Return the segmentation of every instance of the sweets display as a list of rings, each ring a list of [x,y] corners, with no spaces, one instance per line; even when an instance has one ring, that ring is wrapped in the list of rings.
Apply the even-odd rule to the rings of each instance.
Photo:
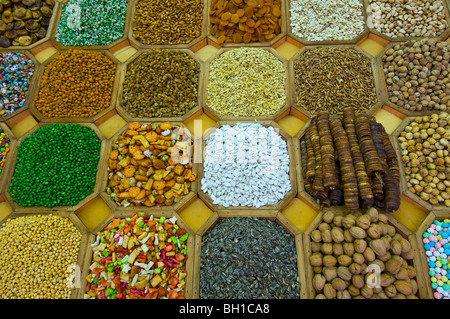
[[[4,117],[9,115],[20,108],[24,106],[28,91],[31,84],[30,80],[32,75],[34,74],[35,68],[33,61],[24,54],[9,51],[9,52],[0,52],[0,116]]]
[[[188,274],[186,270],[186,262],[190,253],[187,249],[187,241],[189,234],[177,224],[176,217],[167,218],[163,217],[156,218],[152,215],[147,218],[144,213],[135,212],[128,218],[114,218],[102,231],[97,233],[96,240],[91,246],[93,255],[84,296],[85,299],[185,299],[184,293]]]
[[[108,178],[107,191],[108,197],[118,205],[126,207],[131,206],[142,206],[153,207],[170,206],[177,202],[191,191],[192,184],[196,179],[198,173],[192,170],[192,147],[190,137],[184,130],[183,125],[177,125],[167,122],[156,124],[143,124],[133,121],[124,132],[115,139],[109,154],[108,165]]]
[[[435,219],[428,229],[423,233],[422,237],[423,244],[426,251],[426,258],[428,263],[429,269],[428,273],[431,279],[431,286],[434,292],[433,296],[436,299],[449,299],[450,295],[450,283],[448,279],[448,273],[450,261],[450,253],[449,238],[450,234],[449,225],[449,219],[445,219],[442,222]]]
[[[74,206],[94,191],[98,163],[100,158],[101,141],[92,129],[78,124],[52,124],[37,129],[34,133],[22,141],[18,147],[18,151],[14,173],[8,191],[12,199],[20,206],[39,206],[51,208],[57,206]]]

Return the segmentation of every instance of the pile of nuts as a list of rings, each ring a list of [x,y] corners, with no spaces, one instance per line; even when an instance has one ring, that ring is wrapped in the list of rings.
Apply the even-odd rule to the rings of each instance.
[[[404,166],[404,170],[408,189],[423,200],[428,202],[433,205],[444,205],[450,208],[450,117],[448,113],[442,112],[443,113],[417,117],[408,125],[405,128],[398,138],[400,144],[401,158]]]
[[[313,115],[320,111],[327,111],[331,114],[340,114],[344,108],[353,107],[357,113],[363,113],[372,107],[377,102],[377,97],[371,63],[370,59],[360,52],[353,48],[331,47],[316,47],[307,50],[298,56],[294,63],[294,74],[296,102],[296,106],[303,108]]]
[[[166,45],[187,44],[200,36],[202,31],[203,11],[203,0],[197,0],[181,1],[173,0],[161,0],[157,1],[149,0],[140,0],[135,3],[136,9],[133,19],[133,37],[145,45]]]
[[[169,122],[148,125],[132,121],[124,132],[115,139],[109,154],[108,165],[108,174],[107,195],[118,205],[126,207],[130,206],[171,206],[191,191],[191,185],[196,179],[197,173],[192,170],[192,148],[190,137],[185,133],[183,125],[173,125]]]
[[[376,30],[386,35],[394,38],[399,37],[435,37],[439,36],[444,32],[448,25],[445,12],[445,1],[439,0],[413,0],[409,1],[401,0],[369,0],[368,12],[370,8],[369,22]]]
[[[365,213],[359,212],[342,215],[328,211],[323,214],[323,220],[311,234],[311,247],[312,253],[309,260],[314,272],[313,285],[316,292],[316,299],[409,299],[417,299],[416,295],[418,290],[415,267],[408,263],[414,258],[414,252],[409,241],[398,234],[395,227],[389,224],[387,215],[379,212],[374,208],[370,208]]]
[[[209,73],[209,82],[207,86],[207,106],[219,113],[223,115],[236,117],[243,116],[247,117],[272,115],[285,106],[286,100],[286,71],[282,62],[269,51],[259,48],[251,48],[243,47],[223,52],[211,62]]]
[[[383,67],[389,100],[394,104],[409,111],[446,111],[450,106],[450,75],[449,71],[450,51],[450,44],[444,41],[442,42],[436,39],[423,39],[394,45],[394,46],[386,51],[382,58]]]
[[[359,0],[341,0],[337,1],[311,0],[290,0],[290,22],[293,34],[307,41],[342,40],[349,40],[353,39],[365,30],[365,24],[363,12],[363,3]]]
[[[128,66],[123,86],[123,94],[121,104],[124,109],[133,117],[180,117],[198,105],[198,97],[200,70],[200,66],[198,62],[191,57],[185,52],[168,50],[152,49],[142,54]]]
[[[0,299],[70,299],[74,282],[82,235],[72,222],[67,218],[50,214],[44,215],[29,215],[8,219],[0,229],[0,243],[3,248],[0,257]]]

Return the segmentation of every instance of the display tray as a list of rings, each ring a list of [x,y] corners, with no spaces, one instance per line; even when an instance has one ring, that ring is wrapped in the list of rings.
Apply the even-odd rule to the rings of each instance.
[[[401,38],[391,38],[366,25],[364,31],[353,39],[346,41],[306,41],[292,34],[289,0],[281,0],[281,14],[280,33],[267,42],[236,43],[226,42],[219,44],[216,36],[211,33],[210,6],[213,0],[203,0],[203,18],[200,36],[185,44],[171,45],[144,45],[133,36],[135,5],[140,0],[128,0],[124,36],[109,45],[99,47],[95,46],[70,47],[62,46],[55,38],[63,3],[56,2],[46,37],[27,47],[0,48],[0,52],[24,52],[36,65],[25,105],[8,116],[0,117],[0,127],[12,141],[0,179],[0,228],[8,219],[24,216],[52,214],[69,218],[82,234],[82,243],[77,264],[81,270],[81,284],[73,289],[71,299],[83,299],[92,258],[91,244],[95,242],[96,234],[101,231],[115,218],[127,218],[135,212],[142,212],[148,217],[176,217],[181,226],[190,234],[187,242],[188,258],[186,266],[187,276],[184,296],[189,299],[200,299],[200,291],[202,239],[222,218],[255,217],[268,219],[282,226],[294,240],[299,283],[299,299],[312,299],[323,296],[314,289],[313,282],[315,271],[310,264],[311,248],[311,234],[323,222],[324,214],[330,211],[343,217],[349,212],[342,207],[323,207],[305,190],[300,142],[315,115],[297,104],[294,63],[302,54],[315,48],[349,48],[356,51],[369,60],[376,93],[376,101],[364,112],[383,125],[394,147],[399,163],[401,187],[401,204],[399,210],[388,215],[388,224],[394,227],[399,234],[409,242],[415,257],[407,261],[416,271],[417,292],[413,296],[420,299],[434,299],[422,236],[434,220],[450,219],[450,208],[443,205],[432,205],[411,192],[407,186],[398,137],[407,125],[417,117],[437,113],[430,111],[411,112],[395,105],[389,101],[382,59],[383,55],[397,44],[416,39],[415,37]],[[114,139],[128,128],[131,121],[148,124],[167,122],[184,125],[195,147],[193,170],[199,174],[189,193],[173,206],[155,207],[134,206],[120,207],[109,198],[107,192],[108,160]],[[225,125],[233,126],[240,122],[255,123],[276,128],[287,145],[289,157],[289,179],[292,189],[277,203],[260,207],[226,207],[214,204],[210,196],[202,190],[202,179],[204,175],[203,158],[206,144],[214,130]],[[94,191],[73,207],[23,207],[14,202],[8,191],[15,169],[19,145],[39,128],[54,124],[78,124],[92,128],[101,142],[100,159],[98,163]],[[283,64],[286,74],[286,103],[276,114],[257,117],[234,117],[222,115],[207,106],[210,64],[223,53],[242,47],[259,48],[270,52]],[[185,52],[200,65],[200,70],[197,105],[181,117],[131,117],[121,104],[124,78],[128,68],[142,54],[153,49],[164,49]],[[35,99],[39,89],[44,68],[59,55],[69,49],[101,52],[113,61],[116,67],[113,91],[109,107],[90,118],[60,118],[44,117],[35,107]],[[449,27],[436,39],[450,43]],[[446,0],[442,3],[448,23],[450,2]],[[362,14],[367,20],[369,0],[364,0]],[[252,5],[265,1],[253,0]],[[329,99],[340,99],[336,95]],[[222,4],[229,2],[220,0]]]

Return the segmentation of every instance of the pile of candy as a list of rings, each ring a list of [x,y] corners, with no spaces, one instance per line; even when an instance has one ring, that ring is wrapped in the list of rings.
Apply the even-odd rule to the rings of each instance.
[[[0,55],[0,116],[6,116],[18,109],[24,106],[26,96],[30,85],[29,81],[34,72],[34,63],[25,55],[21,53],[11,52],[2,52]]]
[[[113,219],[102,232],[97,233],[96,241],[92,245],[93,257],[90,269],[90,273],[87,278],[88,282],[84,295],[85,299],[184,299],[185,277],[186,277],[187,241],[189,234],[176,224],[176,217],[168,218],[164,217],[154,218],[153,216],[145,217],[145,213],[135,211],[131,216],[123,219],[117,218]]]
[[[0,129],[0,174],[2,173],[4,165],[5,165],[6,158],[10,148],[10,139],[2,129]]]
[[[429,274],[431,278],[431,287],[435,290],[434,295],[435,299],[449,299],[450,295],[450,282],[447,275],[450,261],[450,249],[449,242],[450,232],[449,228],[450,220],[446,219],[441,222],[435,220],[426,231],[423,235],[423,241],[429,267]]]

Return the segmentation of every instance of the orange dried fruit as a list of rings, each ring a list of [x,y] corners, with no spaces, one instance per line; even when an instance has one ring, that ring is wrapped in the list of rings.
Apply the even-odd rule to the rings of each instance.
[[[226,21],[230,20],[232,14],[230,12],[226,12],[222,14],[221,19],[221,20]]]
[[[239,18],[243,17],[245,12],[244,10],[240,8],[240,9],[237,10],[236,14],[237,14]]]
[[[254,8],[252,7],[257,7],[258,4],[256,0],[247,0],[246,2],[248,6]]]
[[[224,43],[225,39],[226,41],[226,37],[227,36],[223,35],[219,37],[218,37],[217,41],[217,45],[218,43],[219,45],[223,43]]]
[[[272,7],[272,13],[275,17],[279,17],[281,16],[281,12],[280,8],[276,5],[275,5],[273,6]]]
[[[273,34],[269,34],[265,35],[265,39],[268,41],[273,40],[271,39],[275,38],[275,34],[271,33]]]
[[[243,39],[241,35],[236,33],[234,33],[232,39],[233,37],[233,42],[236,43],[241,43]]]
[[[239,23],[239,18],[238,14],[234,13],[236,14],[231,15],[230,21],[235,24]]]
[[[245,16],[248,16],[246,17],[251,18],[253,16],[254,12],[252,7],[247,6],[247,8],[246,6],[244,10],[245,12]]]
[[[249,34],[252,34],[256,31],[252,28],[247,26],[245,28],[245,32]]]
[[[246,25],[251,28],[253,28],[255,26],[255,22],[254,20],[250,18],[250,20],[249,18],[246,22]]]
[[[245,31],[245,29],[246,25],[243,23],[239,23],[238,28],[240,29],[238,30]]]
[[[252,35],[248,33],[245,33],[243,37],[244,44],[245,43],[250,43],[252,38]]]

